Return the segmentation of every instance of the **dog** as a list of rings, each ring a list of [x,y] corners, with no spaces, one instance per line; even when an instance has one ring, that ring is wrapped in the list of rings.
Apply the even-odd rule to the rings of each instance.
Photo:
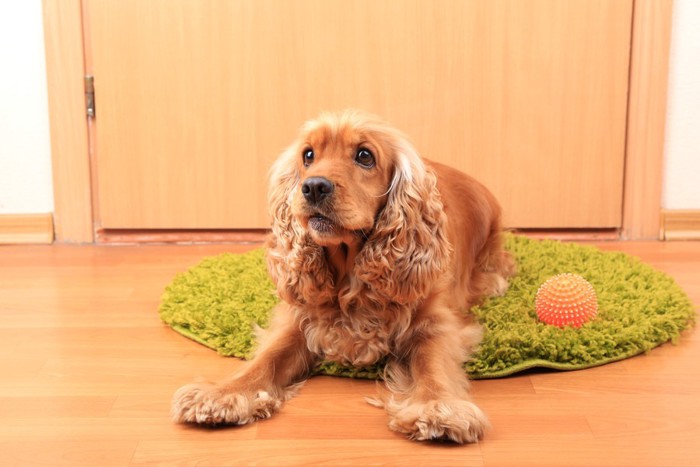
[[[338,113],[325,113],[304,125],[297,140],[282,153],[271,169],[268,201],[273,222],[267,249],[267,267],[282,301],[275,310],[269,329],[260,336],[256,354],[237,374],[217,384],[189,384],[175,393],[171,412],[176,422],[208,425],[245,424],[269,417],[296,393],[318,363],[324,360],[360,367],[382,362],[386,389],[369,402],[386,410],[390,429],[416,440],[450,440],[457,443],[477,442],[489,426],[487,417],[470,398],[468,380],[463,365],[481,338],[481,329],[468,315],[469,308],[487,296],[503,295],[515,270],[514,260],[503,248],[501,209],[494,196],[476,179],[440,163],[422,159],[406,136],[377,117],[350,110]]]

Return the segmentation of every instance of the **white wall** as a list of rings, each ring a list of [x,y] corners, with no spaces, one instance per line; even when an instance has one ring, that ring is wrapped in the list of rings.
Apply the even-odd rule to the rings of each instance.
[[[675,0],[671,46],[667,122],[666,128],[664,192],[662,206],[667,209],[700,209],[700,0]]]
[[[42,21],[41,0],[24,0],[4,3],[0,7],[0,103],[0,214],[13,213],[41,213],[53,211],[53,201]],[[666,140],[666,155],[663,206],[668,209],[700,209],[700,26],[700,0],[675,0],[673,32],[671,47],[671,65]]]
[[[0,214],[18,214],[47,213],[53,211],[53,202],[46,80],[41,0],[24,0],[4,3],[0,7],[0,63],[2,67],[0,74]]]

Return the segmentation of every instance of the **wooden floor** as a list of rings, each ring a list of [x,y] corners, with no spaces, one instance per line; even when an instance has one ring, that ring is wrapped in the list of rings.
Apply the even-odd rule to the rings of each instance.
[[[494,424],[482,443],[466,446],[412,442],[387,430],[384,412],[365,403],[362,396],[374,394],[374,382],[319,377],[311,380],[274,418],[251,426],[215,430],[178,426],[169,421],[169,402],[174,389],[196,378],[216,379],[241,364],[237,360],[224,358],[166,328],[156,315],[160,294],[175,273],[197,263],[204,256],[224,251],[242,251],[251,247],[219,245],[211,246],[156,246],[122,247],[24,246],[0,247],[0,465],[84,465],[95,466],[145,464],[183,465],[312,464],[467,465],[700,466],[700,334],[687,332],[677,346],[664,345],[649,354],[595,369],[565,373],[538,373],[474,383],[475,398]],[[700,304],[700,243],[601,243],[601,248],[630,252],[674,276],[696,304]]]

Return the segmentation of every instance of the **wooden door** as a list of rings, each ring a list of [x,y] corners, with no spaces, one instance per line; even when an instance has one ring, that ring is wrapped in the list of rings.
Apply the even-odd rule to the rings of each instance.
[[[94,75],[97,107],[95,177],[96,221],[104,229],[194,229],[259,228],[268,226],[265,203],[267,169],[281,150],[292,141],[301,123],[321,111],[355,107],[379,114],[410,135],[424,156],[453,165],[481,179],[503,203],[508,226],[538,228],[619,228],[621,221],[626,105],[632,0],[227,0],[85,0],[89,68]]]

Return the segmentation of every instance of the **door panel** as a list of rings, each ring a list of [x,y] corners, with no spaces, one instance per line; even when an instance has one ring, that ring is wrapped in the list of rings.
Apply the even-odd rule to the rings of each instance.
[[[268,226],[265,197],[268,167],[290,141],[303,121],[321,111],[355,107],[379,114],[411,136],[422,155],[455,166],[482,180],[501,200],[509,227],[619,227],[621,220],[626,104],[632,0],[496,0],[490,1],[346,0],[85,0],[97,104],[95,169],[98,222],[103,229],[179,229],[260,228]]]

